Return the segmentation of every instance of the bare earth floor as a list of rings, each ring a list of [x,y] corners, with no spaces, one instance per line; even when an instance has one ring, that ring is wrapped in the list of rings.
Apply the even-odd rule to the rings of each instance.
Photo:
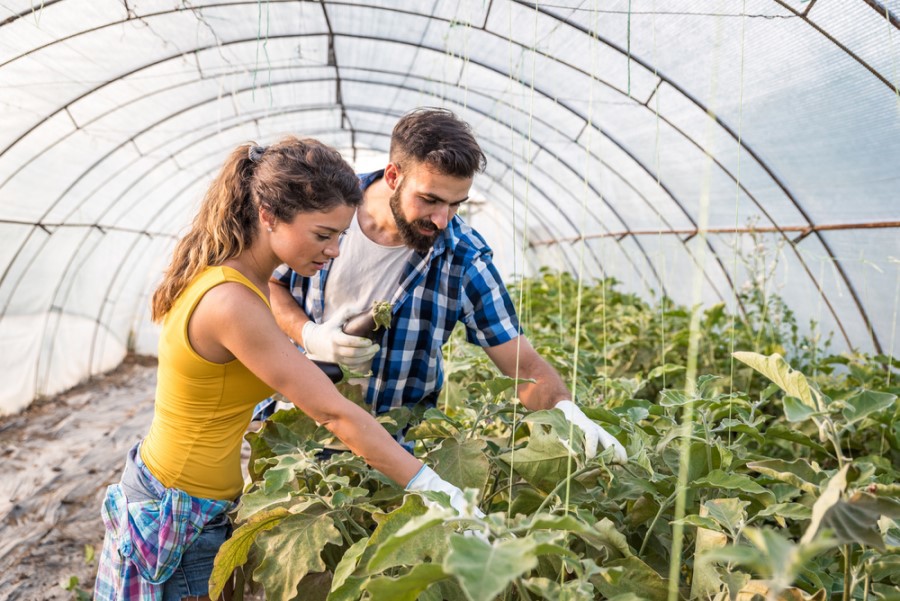
[[[0,417],[0,601],[47,601],[76,599],[75,593],[64,590],[59,583],[76,576],[81,588],[90,594],[97,570],[96,561],[86,563],[85,545],[93,546],[98,559],[102,545],[104,528],[100,513],[100,505],[107,485],[118,481],[127,450],[146,433],[152,419],[156,374],[156,358],[128,357],[117,370],[49,399],[38,400],[20,415]],[[250,454],[245,442],[244,464]],[[247,599],[262,599],[248,594]]]
[[[118,480],[126,450],[146,432],[152,418],[156,371],[155,359],[130,358],[115,371],[50,399],[37,400],[22,414],[0,418],[0,573],[0,601],[74,599],[74,594],[63,589],[59,583],[76,575],[84,590],[91,591],[96,571],[96,562],[86,564],[85,545],[93,545],[99,558],[104,531],[99,508],[106,486]]]

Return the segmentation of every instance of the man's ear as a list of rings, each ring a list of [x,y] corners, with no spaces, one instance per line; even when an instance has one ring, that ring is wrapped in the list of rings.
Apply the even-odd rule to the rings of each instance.
[[[401,178],[399,166],[393,162],[389,162],[385,168],[383,178],[386,183],[392,191],[396,190]]]

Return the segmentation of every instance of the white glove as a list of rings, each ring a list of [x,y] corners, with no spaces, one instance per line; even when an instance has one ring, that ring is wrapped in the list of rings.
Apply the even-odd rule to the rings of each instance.
[[[372,361],[380,347],[367,338],[352,336],[344,333],[341,328],[349,317],[357,313],[352,307],[348,307],[337,312],[329,319],[322,324],[318,324],[312,321],[305,323],[302,329],[303,346],[311,358],[340,364],[354,371],[366,373],[370,370]]]
[[[420,491],[431,491],[442,492],[448,494],[450,498],[450,504],[459,514],[466,514],[466,502],[463,492],[457,487],[444,480],[428,466],[423,466],[404,488],[409,492]],[[484,518],[484,513],[475,506],[474,513],[475,517]],[[430,503],[426,499],[426,504]]]
[[[557,403],[555,407],[563,412],[567,419],[583,431],[585,439],[585,455],[589,460],[597,454],[598,441],[605,450],[611,445],[614,449],[613,463],[627,464],[627,453],[623,445],[604,429],[589,418],[570,400],[562,400]]]

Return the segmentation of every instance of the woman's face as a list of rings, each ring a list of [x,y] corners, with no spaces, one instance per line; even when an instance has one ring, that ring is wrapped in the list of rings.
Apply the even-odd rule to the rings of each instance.
[[[340,204],[326,211],[298,213],[291,222],[278,222],[272,226],[272,231],[269,236],[272,251],[281,262],[286,264],[297,273],[303,276],[311,276],[324,267],[328,261],[339,255],[339,240],[341,233],[347,230],[356,207]]]

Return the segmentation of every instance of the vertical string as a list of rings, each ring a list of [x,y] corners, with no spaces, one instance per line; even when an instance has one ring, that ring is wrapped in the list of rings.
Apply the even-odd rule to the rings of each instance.
[[[593,124],[593,92],[596,84],[595,77],[595,53],[597,46],[597,33],[599,26],[599,5],[595,4],[595,9],[592,13],[594,17],[589,40],[590,46],[590,81],[589,94],[585,132],[585,159],[581,211],[581,219],[579,220],[580,234],[578,238],[578,274],[576,292],[576,309],[574,335],[573,364],[570,388],[574,399],[576,399],[580,344],[581,315],[584,277],[584,255],[587,242],[584,229],[588,214],[587,199],[590,193],[589,178]],[[566,488],[565,492],[564,515],[568,515],[571,491],[572,456],[570,452],[567,457]],[[574,434],[574,422],[570,421],[568,439],[572,441]],[[604,347],[605,345],[605,321],[604,323]],[[606,282],[602,282],[604,292]],[[606,303],[603,298],[604,313]]]
[[[694,263],[692,299],[686,378],[686,393],[689,398],[695,396],[697,391],[696,382],[698,363],[698,352],[701,332],[700,328],[703,276],[707,243],[707,236],[713,160],[711,156],[718,78],[717,68],[722,34],[722,19],[717,19],[711,66],[711,76],[706,137],[708,151],[704,156],[702,186],[699,202],[698,229],[698,256]],[[668,601],[678,601],[684,526],[682,521],[685,515],[687,482],[694,416],[693,401],[684,405],[682,426],[679,438],[681,445],[672,534],[672,550],[670,560]]]
[[[896,276],[895,293],[892,320],[891,336],[888,355],[889,359],[888,363],[887,382],[886,388],[890,389],[894,359],[895,338],[897,327],[898,305],[898,299],[900,299],[900,260],[892,257],[888,260],[896,265]]]
[[[740,189],[742,158],[742,134],[745,51],[746,0],[742,0],[741,18],[739,88],[739,109],[737,135],[737,148],[738,152],[735,188],[735,213],[733,247],[732,281],[734,281],[737,271],[739,240],[740,236],[738,232],[740,223]],[[731,310],[731,324],[729,358],[730,363],[729,386],[729,394],[734,393],[735,361],[734,357],[736,332],[735,331],[738,308],[737,297],[738,291],[733,288],[733,304]],[[729,402],[728,415],[730,424],[732,417],[733,403]],[[727,431],[729,446],[732,440],[732,430],[730,426]]]
[[[515,189],[516,180],[515,165],[515,133],[511,119],[509,123],[510,143],[510,166],[509,171],[511,179],[510,190],[511,194],[513,237],[513,270],[521,279],[524,269],[520,271],[515,267],[520,257],[517,239],[517,205]],[[508,81],[511,100],[510,105],[514,104],[513,100],[515,96],[514,87],[513,35],[512,7],[509,7],[509,17],[508,56],[509,64],[508,71],[509,77]],[[514,473],[515,465],[515,434],[518,423],[518,402],[513,402],[512,429],[510,437],[510,474]],[[508,483],[508,498],[507,519],[512,519],[513,480],[510,476]],[[517,342],[516,361],[514,379],[518,384],[519,368],[519,351]],[[523,296],[522,286],[519,286],[518,310],[521,311]],[[521,259],[523,266],[525,262],[524,247]]]
[[[469,61],[468,44],[472,18],[471,7],[470,11],[466,20],[463,39],[462,49],[460,57],[464,60],[458,83],[462,84],[464,92],[462,105],[464,109],[467,108],[468,87],[468,68]],[[449,407],[450,401],[451,384],[449,374],[455,351],[455,345],[454,340],[451,336],[447,343],[448,351],[447,356],[450,356],[450,361],[445,362],[445,372],[446,374],[443,393],[443,410],[446,414]],[[450,46],[449,32],[445,42],[445,55],[451,58],[455,56]],[[469,215],[467,211],[465,217],[471,226],[474,214]],[[456,15],[449,25],[452,31],[453,24],[457,22]],[[442,79],[446,79],[445,75]]]
[[[661,190],[660,127],[659,99],[662,82],[657,80],[657,86],[654,96],[655,130],[655,138],[654,155],[657,191]],[[663,228],[664,220],[661,212],[657,211],[658,222],[657,245],[657,271],[660,275],[662,289],[666,289],[663,283],[667,280],[667,272],[666,255],[663,249]],[[660,298],[660,365],[666,365],[666,310],[665,293]],[[654,72],[654,76],[658,77],[658,72],[656,66],[658,62],[656,30],[656,0],[654,0],[652,7],[652,40]],[[663,370],[662,379],[662,388],[666,389],[666,370]]]
[[[900,77],[898,77],[898,72],[896,62],[896,53],[894,52],[893,35],[893,27],[890,18],[889,6],[885,2],[885,14],[886,26],[888,31],[889,49],[889,54],[891,58],[892,78],[894,82],[894,90],[897,101],[897,107],[899,113],[900,111],[900,84]]]
[[[627,15],[627,94],[630,99],[631,95],[631,19],[632,13],[631,8],[632,4],[631,0],[628,0]]]
[[[262,31],[262,0],[257,0],[258,16],[255,63],[252,81],[252,90],[251,97],[255,102],[256,83],[256,79],[259,69],[260,47],[262,47],[266,62],[268,74],[268,79],[269,101],[271,107],[274,102],[271,81],[271,65],[267,47],[269,35],[269,26],[270,22],[269,15],[269,0],[266,0],[266,24],[264,38]],[[262,45],[259,44],[262,39]]]

